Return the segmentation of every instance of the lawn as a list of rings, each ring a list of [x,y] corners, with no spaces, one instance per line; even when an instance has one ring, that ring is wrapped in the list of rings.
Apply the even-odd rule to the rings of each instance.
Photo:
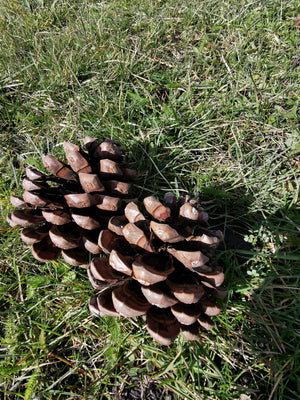
[[[299,186],[300,182],[299,85],[299,31],[295,23],[300,10],[297,0],[210,1],[206,0],[133,1],[55,0],[0,0],[0,244],[0,322],[0,392],[3,399],[110,399],[259,400],[290,400],[299,398],[300,384],[299,246],[300,242]],[[115,138],[126,148],[128,163],[140,173],[132,191],[141,199],[151,193],[161,198],[169,190],[178,196],[188,194],[200,201],[210,217],[208,226],[223,230],[225,242],[217,251],[217,260],[224,270],[228,296],[222,303],[222,313],[214,317],[215,329],[203,333],[199,342],[185,342],[181,336],[168,348],[155,343],[148,334],[141,319],[99,318],[90,315],[87,305],[89,297],[95,293],[84,269],[72,267],[62,260],[43,264],[36,261],[19,237],[19,227],[10,228],[4,219],[13,208],[9,200],[11,194],[20,195],[26,164],[43,170],[41,157],[45,152],[63,158],[62,142],[68,139],[77,144],[87,135],[100,139]]]

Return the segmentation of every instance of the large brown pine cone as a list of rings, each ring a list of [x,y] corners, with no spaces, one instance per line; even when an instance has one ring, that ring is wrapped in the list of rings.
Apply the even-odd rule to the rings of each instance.
[[[153,195],[144,199],[145,213],[140,211],[135,201],[129,199],[129,181],[133,180],[136,174],[123,163],[124,150],[118,143],[107,139],[101,144],[89,136],[85,140],[86,151],[68,141],[63,143],[68,165],[57,160],[51,155],[44,155],[42,162],[51,175],[26,167],[26,176],[23,180],[23,198],[11,196],[11,202],[17,209],[6,218],[10,226],[22,226],[21,239],[31,246],[34,257],[43,262],[56,260],[61,253],[67,263],[88,268],[88,275],[92,284],[100,293],[90,299],[89,306],[92,313],[102,316],[116,316],[133,317],[146,315],[147,328],[151,336],[160,343],[168,345],[177,337],[180,331],[187,340],[196,340],[199,336],[199,329],[210,329],[214,326],[210,318],[221,311],[214,301],[215,298],[224,298],[228,292],[221,286],[224,279],[223,270],[214,263],[214,249],[222,239],[221,231],[210,231],[205,227],[208,217],[196,201],[188,199],[178,199],[171,193],[166,194],[163,205]],[[89,265],[90,255],[100,255],[95,257]]]
[[[143,202],[147,213],[147,219],[135,203],[131,202],[125,207],[124,216],[111,217],[107,230],[101,231],[97,244],[107,256],[95,257],[88,269],[88,275],[93,287],[101,292],[90,299],[89,306],[91,313],[102,316],[123,316],[128,318],[146,315],[147,330],[156,341],[164,345],[169,345],[178,335],[180,331],[187,340],[198,340],[200,327],[206,330],[214,328],[210,317],[217,315],[222,310],[215,303],[214,298],[224,298],[228,293],[222,286],[224,275],[222,269],[214,264],[214,249],[222,239],[221,231],[209,231],[204,226],[208,217],[201,207],[193,199],[177,200],[173,194],[167,193],[163,204],[152,196],[145,198]]]
[[[68,165],[56,159],[51,155],[43,155],[42,162],[51,175],[26,167],[26,176],[22,182],[23,190],[23,198],[11,196],[11,202],[17,209],[7,216],[7,222],[12,226],[23,226],[21,233],[22,240],[31,246],[33,255],[38,260],[43,262],[56,260],[61,253],[66,262],[72,265],[79,265],[87,268],[89,264],[89,253],[96,254],[102,252],[97,243],[99,233],[106,228],[110,217],[122,213],[128,201],[130,185],[128,182],[135,178],[135,172],[127,167],[123,162],[124,149],[117,142],[107,139],[101,145],[94,138],[86,137],[84,143],[87,151],[68,141],[64,142],[63,145]]]

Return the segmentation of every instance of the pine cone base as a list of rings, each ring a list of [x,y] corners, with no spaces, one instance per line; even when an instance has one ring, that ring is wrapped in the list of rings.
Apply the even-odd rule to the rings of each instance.
[[[222,311],[214,300],[226,297],[227,291],[221,286],[224,280],[223,270],[214,263],[214,249],[222,239],[222,233],[218,231],[210,231],[204,226],[208,216],[196,202],[188,198],[177,200],[173,194],[169,193],[165,196],[164,205],[151,195],[143,200],[147,214],[142,213],[137,204],[131,202],[125,207],[124,214],[121,218],[112,217],[108,225],[109,229],[102,231],[98,239],[98,244],[106,256],[94,257],[88,269],[88,276],[94,288],[101,292],[90,299],[89,306],[91,313],[100,316],[121,316],[127,318],[145,316],[147,330],[154,340],[163,345],[170,345],[181,332],[185,340],[199,340],[201,330],[209,330],[213,328],[212,317],[217,315]]]

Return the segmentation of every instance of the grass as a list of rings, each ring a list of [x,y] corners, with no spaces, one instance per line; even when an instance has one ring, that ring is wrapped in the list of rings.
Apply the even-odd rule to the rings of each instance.
[[[63,0],[9,1],[0,0],[0,151],[1,257],[0,316],[1,320],[0,387],[3,399],[103,399],[118,398],[132,387],[143,387],[145,395],[153,384],[165,399],[269,400],[297,399],[300,391],[299,362],[299,228],[299,35],[294,22],[300,10],[297,1],[213,1],[143,1],[114,0],[107,2]],[[227,239],[225,246],[218,251],[218,260],[225,270],[229,295],[211,333],[204,335],[199,343],[186,343],[180,338],[166,349],[151,340],[140,322],[90,317],[86,302],[93,293],[85,273],[60,261],[53,264],[39,264],[19,240],[19,229],[8,227],[4,219],[11,208],[9,197],[11,193],[21,194],[21,181],[26,163],[41,167],[40,156],[46,151],[61,155],[60,143],[67,138],[78,143],[86,135],[117,138],[128,150],[128,160],[141,174],[134,190],[141,197],[152,192],[160,196],[170,190],[178,194],[190,193],[202,201],[211,216],[210,226],[218,226],[221,222]]]

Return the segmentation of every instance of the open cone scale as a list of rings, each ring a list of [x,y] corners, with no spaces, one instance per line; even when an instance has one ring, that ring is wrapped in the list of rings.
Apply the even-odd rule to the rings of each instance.
[[[11,226],[22,226],[21,239],[32,248],[32,254],[37,260],[44,262],[56,260],[60,255],[71,265],[85,267],[92,285],[99,292],[89,300],[90,312],[100,316],[122,316],[128,318],[145,316],[147,330],[154,340],[167,346],[181,333],[186,340],[198,340],[201,329],[209,330],[213,328],[211,317],[217,315],[221,310],[215,303],[215,299],[222,299],[228,294],[222,285],[224,278],[223,270],[214,262],[214,249],[222,239],[222,232],[207,230],[208,215],[197,202],[187,197],[178,199],[171,193],[166,193],[163,203],[153,196],[146,197],[141,205],[130,199],[130,183],[136,175],[123,161],[124,149],[116,142],[107,139],[99,144],[96,139],[88,137],[84,140],[86,151],[68,141],[63,143],[67,164],[56,159],[51,155],[44,155],[42,161],[49,174],[27,167],[26,176],[23,180],[23,198],[11,196],[11,203],[17,208],[6,219]]]

